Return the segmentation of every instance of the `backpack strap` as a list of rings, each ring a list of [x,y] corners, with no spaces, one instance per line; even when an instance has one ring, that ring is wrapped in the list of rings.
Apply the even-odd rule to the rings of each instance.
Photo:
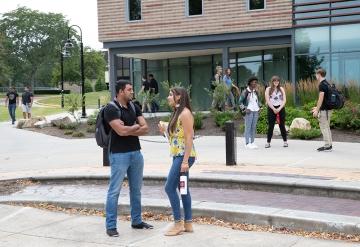
[[[108,104],[113,106],[117,109],[119,116],[119,120],[121,117],[121,110],[119,106],[113,101],[109,102],[110,103]],[[110,125],[109,141],[108,146],[108,157],[110,153],[111,144],[112,134],[113,129],[112,129]]]

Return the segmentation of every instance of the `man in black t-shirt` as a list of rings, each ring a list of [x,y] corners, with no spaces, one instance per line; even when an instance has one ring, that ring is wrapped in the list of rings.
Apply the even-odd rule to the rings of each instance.
[[[318,68],[316,71],[316,77],[319,83],[319,95],[316,107],[313,108],[312,111],[314,117],[318,118],[320,127],[323,137],[325,144],[324,146],[317,149],[317,151],[332,151],[332,137],[330,127],[330,122],[332,111],[327,109],[326,100],[329,96],[329,84],[325,78],[326,74],[326,70],[322,68]]]
[[[146,135],[148,131],[148,126],[139,107],[131,102],[134,92],[130,82],[121,82],[116,82],[116,97],[114,101],[118,108],[110,104],[105,108],[104,117],[107,129],[111,130],[111,140],[109,154],[109,158],[111,169],[111,173],[106,204],[106,233],[113,238],[119,235],[117,231],[117,217],[118,199],[125,174],[127,175],[130,191],[131,223],[132,228],[139,229],[148,229],[154,227],[142,221],[141,214],[141,188],[143,181],[143,172],[144,160],[140,150],[141,148],[138,136]]]
[[[150,94],[155,95],[159,94],[158,83],[154,77],[153,73],[148,75],[149,84]],[[157,112],[159,110],[159,106],[155,99],[151,102],[151,111],[153,112]]]
[[[33,95],[30,91],[28,87],[25,87],[24,89],[24,93],[22,95],[22,107],[23,115],[24,119],[31,118],[31,109],[33,102]]]
[[[14,87],[11,87],[6,95],[5,106],[9,108],[8,109],[12,122],[12,124],[14,124],[16,120],[16,106],[18,105],[19,101],[18,95]]]

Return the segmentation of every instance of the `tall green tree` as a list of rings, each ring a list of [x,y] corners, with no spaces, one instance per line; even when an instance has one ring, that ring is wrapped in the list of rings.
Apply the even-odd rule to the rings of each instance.
[[[38,80],[37,75],[42,72],[47,71],[52,64],[59,60],[60,45],[62,40],[66,39],[67,35],[68,22],[62,14],[50,13],[44,13],[24,7],[20,7],[15,10],[4,14],[0,20],[0,32],[8,38],[6,49],[8,52],[7,62],[14,70],[13,76],[12,80],[20,84],[30,84],[34,86],[36,80]],[[44,77],[42,80],[46,80]]]
[[[5,48],[6,46],[6,40],[5,36],[1,33],[0,34],[0,87],[9,85],[11,74],[11,70],[10,66],[8,66],[6,57],[8,56],[7,51]]]

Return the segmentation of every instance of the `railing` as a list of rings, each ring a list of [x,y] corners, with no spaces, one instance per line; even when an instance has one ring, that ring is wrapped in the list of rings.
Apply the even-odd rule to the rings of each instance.
[[[360,23],[360,0],[316,0],[310,1],[293,0],[293,27],[301,27],[318,26],[338,24],[343,24]]]

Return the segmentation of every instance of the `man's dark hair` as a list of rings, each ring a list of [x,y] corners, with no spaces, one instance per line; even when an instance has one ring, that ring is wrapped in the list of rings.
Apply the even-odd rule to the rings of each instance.
[[[319,66],[316,70],[316,74],[319,74],[323,77],[327,76],[326,75],[326,70],[324,68],[320,67]]]
[[[126,80],[118,80],[115,85],[116,94],[119,93],[120,90],[124,90],[126,87],[126,85],[132,85],[130,81]]]
[[[154,78],[154,75],[153,74],[149,74],[149,78],[150,77]]]
[[[248,84],[249,86],[252,81],[257,81],[258,83],[258,78],[255,76],[251,76],[248,80]]]

